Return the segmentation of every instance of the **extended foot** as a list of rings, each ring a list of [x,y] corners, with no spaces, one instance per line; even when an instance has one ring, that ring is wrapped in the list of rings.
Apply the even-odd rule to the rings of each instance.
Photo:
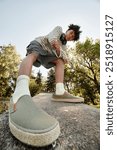
[[[80,102],[78,103],[84,102],[84,98],[80,97],[77,97],[72,95],[65,91],[63,95],[59,95],[53,94],[52,99],[53,101],[66,102],[78,102],[76,103]]]
[[[40,147],[49,145],[53,143],[58,137],[60,133],[60,129],[58,121],[54,118],[48,114],[43,110],[41,108],[37,108],[29,95],[24,95],[18,100],[15,107],[16,107],[16,111],[14,111],[14,105],[12,100],[12,98],[10,102],[9,115],[9,126],[12,134],[18,139],[22,142],[33,146],[38,146]]]

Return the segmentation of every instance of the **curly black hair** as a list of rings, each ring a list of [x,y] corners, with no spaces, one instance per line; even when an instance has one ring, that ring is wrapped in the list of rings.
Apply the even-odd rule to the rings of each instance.
[[[80,31],[80,26],[72,24],[71,23],[68,27],[68,30],[73,30],[75,32],[75,36],[74,41],[77,41],[80,37],[80,33],[83,31]]]

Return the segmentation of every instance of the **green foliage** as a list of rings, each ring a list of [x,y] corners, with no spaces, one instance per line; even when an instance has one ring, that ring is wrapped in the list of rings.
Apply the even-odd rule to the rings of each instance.
[[[9,102],[7,101],[0,101],[0,114],[7,110],[8,110],[9,106]]]
[[[37,76],[35,82],[41,86],[42,86],[42,73],[41,75],[40,70],[37,74]]]
[[[39,90],[39,86],[35,81],[35,79],[30,79],[29,89],[30,89],[31,96],[33,96],[37,94]]]
[[[31,95],[31,96],[35,96],[36,94],[40,93],[43,88],[42,79],[42,73],[41,75],[40,70],[37,74],[37,76],[35,77],[32,75],[30,80],[29,87]]]
[[[79,95],[84,97],[85,99],[85,103],[91,104],[90,103],[94,104],[98,104],[99,102],[100,85],[99,80],[99,69],[100,71],[99,65],[100,59],[99,61],[100,51],[100,44],[99,40],[96,40],[94,43],[92,39],[85,39],[87,40],[83,43],[79,42],[76,43],[76,47],[75,49],[71,49],[71,61],[70,65],[67,65],[65,69],[65,83],[67,90],[71,93],[75,95]]]
[[[0,46],[0,95],[6,97],[10,96],[8,97],[10,97],[15,85],[15,83],[18,71],[18,66],[20,62],[20,57],[17,53],[15,47],[9,44],[8,46]]]
[[[49,70],[47,80],[45,86],[45,91],[48,92],[54,92],[55,90],[55,71],[52,69],[50,69],[50,72]]]

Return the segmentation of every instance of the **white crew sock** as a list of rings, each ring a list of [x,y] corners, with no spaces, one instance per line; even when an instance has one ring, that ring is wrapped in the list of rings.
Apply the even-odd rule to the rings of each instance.
[[[13,102],[16,103],[21,96],[26,95],[30,95],[29,86],[29,77],[25,75],[20,75],[17,79],[16,86],[13,96]]]
[[[63,95],[65,91],[64,86],[64,84],[62,83],[56,83],[56,93],[55,91],[56,95]]]

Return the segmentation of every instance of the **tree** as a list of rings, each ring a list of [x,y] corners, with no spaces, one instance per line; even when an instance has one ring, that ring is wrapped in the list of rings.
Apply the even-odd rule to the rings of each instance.
[[[82,43],[78,42],[76,45],[76,52],[78,55],[78,59],[77,57],[78,63],[79,63],[81,67],[80,66],[81,73],[83,70],[83,73],[87,74],[87,77],[94,82],[95,86],[95,89],[96,87],[98,93],[100,93],[100,86],[99,79],[100,65],[99,67],[100,58],[99,60],[100,54],[100,41],[98,40],[97,39],[95,43],[94,44],[92,39],[88,39],[88,37],[84,43]]]
[[[20,55],[17,54],[15,46],[13,46],[10,44],[7,46],[0,46],[0,90],[1,96],[8,97],[10,97],[15,85],[15,83],[18,71],[18,67],[20,62]]]
[[[30,78],[29,88],[30,90],[31,96],[35,96],[35,95],[40,93],[43,89],[43,87],[42,74],[39,72],[41,71],[38,72],[36,77],[32,74]]]
[[[34,78],[31,78],[30,80],[29,87],[31,96],[36,96],[34,95],[38,94],[40,89],[39,90],[39,85],[36,83]]]
[[[97,39],[94,43],[92,39],[85,39],[87,40],[83,43],[79,42],[76,43],[76,47],[74,49],[70,49],[71,63],[65,67],[65,83],[67,90],[71,93],[75,95],[83,96],[85,98],[85,102],[88,103],[98,104],[97,103],[97,101],[99,101],[100,86],[99,79],[99,72],[100,68],[99,67],[100,45],[100,41],[98,40]]]
[[[51,70],[48,72],[47,82],[46,80],[45,90],[48,92],[54,92],[55,90],[55,71],[53,69],[49,69]]]
[[[37,76],[35,82],[41,86],[42,84],[42,74],[39,69],[39,73],[38,71]]]

